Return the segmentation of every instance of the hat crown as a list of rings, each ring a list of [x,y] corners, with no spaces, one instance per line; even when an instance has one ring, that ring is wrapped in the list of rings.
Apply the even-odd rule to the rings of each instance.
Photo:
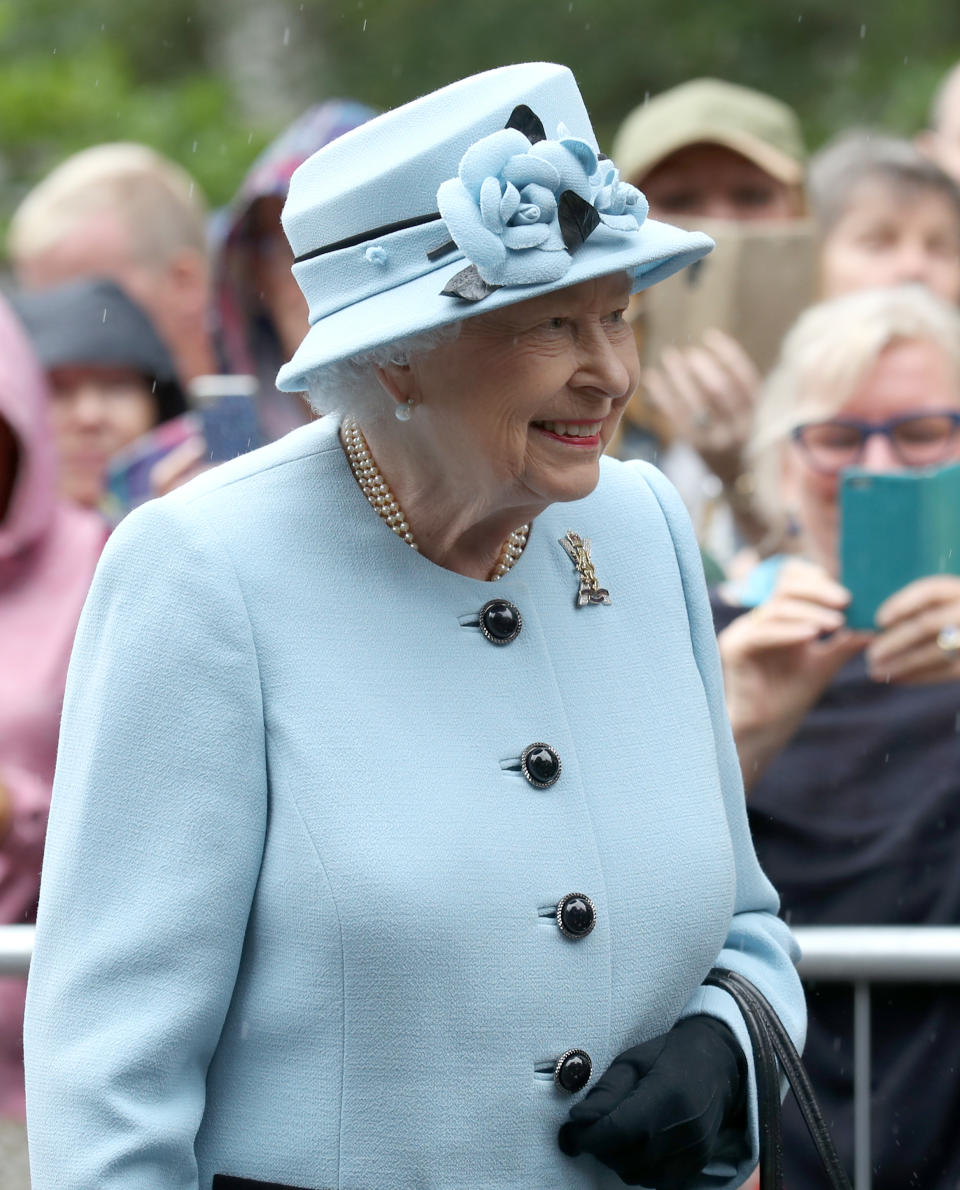
[[[571,134],[597,147],[596,140],[573,74],[567,67],[549,63],[532,63],[497,68],[454,83],[375,118],[316,152],[294,172],[283,214],[283,225],[296,257],[335,243],[437,211],[437,190],[444,181],[456,175],[463,153],[477,140],[503,128],[515,107],[525,103],[538,115],[550,137],[562,121]]]

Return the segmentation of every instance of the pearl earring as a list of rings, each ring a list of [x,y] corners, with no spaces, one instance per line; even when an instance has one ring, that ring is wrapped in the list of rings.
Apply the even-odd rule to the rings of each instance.
[[[398,404],[395,409],[395,415],[398,421],[409,421],[412,415],[415,402],[412,398],[404,402]]]

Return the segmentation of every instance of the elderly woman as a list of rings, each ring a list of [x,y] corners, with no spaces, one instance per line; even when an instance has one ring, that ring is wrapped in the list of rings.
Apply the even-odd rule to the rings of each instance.
[[[842,469],[857,464],[881,473],[960,460],[960,315],[919,286],[854,294],[815,307],[797,322],[761,398],[753,448],[760,491],[790,521],[800,558],[766,560],[715,607],[729,710],[748,792],[751,828],[761,862],[780,890],[788,919],[795,924],[960,924],[960,884],[956,859],[960,838],[957,717],[960,701],[960,577],[939,573],[909,583],[879,606],[874,632],[856,632],[843,625],[851,594],[838,582],[838,482]],[[960,996],[953,988],[885,986],[873,1006],[873,1185],[878,1190],[915,1185],[946,1190],[960,1181],[956,1121],[960,1115]],[[852,1156],[852,1029],[850,989],[828,985],[813,994],[806,1061],[842,1151]],[[818,1171],[808,1162],[798,1117],[787,1115],[788,1184],[795,1190],[822,1186]],[[867,543],[880,556],[886,541]]]
[[[732,967],[760,985],[796,1037],[804,1024],[790,938],[751,846],[697,549],[677,498],[655,472],[600,460],[638,377],[632,332],[622,318],[630,293],[702,255],[706,239],[645,220],[643,198],[600,156],[572,75],[562,66],[513,65],[460,82],[368,123],[322,150],[295,173],[284,217],[312,328],[279,380],[289,390],[311,389],[326,417],[135,512],[114,535],[83,619],[67,702],[26,1029],[34,1190],[273,1187],[428,1190],[739,1186],[756,1157],[755,1090],[744,1025],[727,993],[702,983],[712,966]]]

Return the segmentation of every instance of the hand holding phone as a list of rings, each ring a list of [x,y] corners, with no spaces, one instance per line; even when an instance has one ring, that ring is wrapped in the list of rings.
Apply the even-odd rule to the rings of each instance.
[[[153,482],[154,468],[164,460],[198,438],[200,431],[200,423],[194,414],[188,413],[162,423],[138,438],[129,446],[112,458],[107,469],[103,508],[105,514],[112,523],[116,524],[135,507],[158,494]]]
[[[876,616],[879,633],[867,650],[866,657],[870,674],[876,681],[921,684],[960,679],[960,576],[941,574],[918,579],[898,591],[881,605]]]
[[[731,622],[718,636],[727,706],[743,774],[745,788],[748,792],[773,758],[790,741],[806,715],[841,668],[868,644],[868,634],[851,631],[844,626],[844,614],[850,594],[819,565],[796,558],[785,561],[772,594],[764,602]]]

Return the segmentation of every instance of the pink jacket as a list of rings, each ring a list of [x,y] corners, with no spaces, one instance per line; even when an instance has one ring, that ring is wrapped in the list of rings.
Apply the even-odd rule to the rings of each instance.
[[[78,617],[107,532],[99,516],[67,505],[57,498],[53,446],[47,422],[48,388],[23,331],[8,307],[0,302],[0,417],[12,428],[18,444],[17,474],[6,516],[0,522],[0,787],[12,811],[12,825],[0,838],[0,923],[34,921],[66,670]],[[0,1116],[22,1118],[24,1111],[21,1035],[25,981],[0,977]]]

